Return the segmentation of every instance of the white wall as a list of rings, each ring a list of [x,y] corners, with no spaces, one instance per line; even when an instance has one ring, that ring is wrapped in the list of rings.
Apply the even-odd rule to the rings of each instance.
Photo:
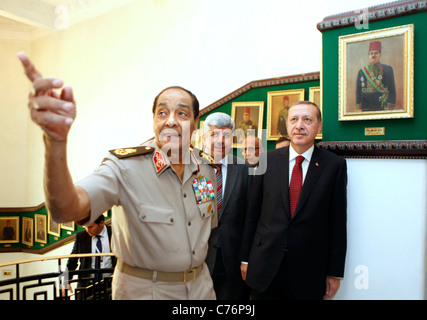
[[[26,107],[29,88],[16,57],[16,51],[23,50],[27,52],[44,75],[60,77],[74,88],[78,107],[78,115],[70,136],[69,153],[70,167],[73,177],[77,180],[90,172],[98,165],[106,151],[112,148],[135,145],[153,136],[151,106],[155,95],[162,89],[170,85],[181,85],[190,89],[198,96],[202,108],[251,81],[320,70],[321,34],[315,27],[326,15],[353,10],[380,3],[382,0],[361,0],[355,5],[353,1],[326,1],[308,0],[304,2],[243,0],[137,0],[132,3],[66,29],[47,33],[33,32],[30,40],[6,49],[0,33],[1,65],[8,66],[7,71],[0,74],[1,99],[0,158],[1,181],[0,200],[0,207],[36,206],[44,201],[42,187],[43,148],[40,130],[29,122]],[[19,89],[11,90],[11,85],[18,85]]]
[[[424,299],[426,291],[425,280],[426,249],[427,177],[427,160],[355,159],[348,159],[348,246],[345,275],[336,299],[393,299],[397,300],[410,299]]]

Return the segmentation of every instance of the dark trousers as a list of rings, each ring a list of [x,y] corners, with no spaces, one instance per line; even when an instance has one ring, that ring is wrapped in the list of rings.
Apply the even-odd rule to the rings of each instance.
[[[212,277],[213,282],[214,286],[214,290],[216,294],[217,300],[248,300],[250,295],[249,289],[242,279],[241,281],[230,279],[226,271],[223,260],[221,248],[218,246],[217,250],[215,266],[213,270]]]
[[[326,285],[325,283],[325,289],[321,288],[318,290],[313,290],[313,288],[307,289],[302,288],[298,286],[299,280],[292,277],[289,267],[286,254],[284,256],[281,265],[277,273],[269,287],[263,292],[260,292],[256,290],[253,291],[252,296],[254,300],[322,300],[325,293]]]

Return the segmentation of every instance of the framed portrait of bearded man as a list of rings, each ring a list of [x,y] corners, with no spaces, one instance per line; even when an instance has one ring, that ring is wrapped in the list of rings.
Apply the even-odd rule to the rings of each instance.
[[[413,83],[414,65],[413,67],[414,28],[413,24],[348,35],[339,37],[339,121],[414,118]]]

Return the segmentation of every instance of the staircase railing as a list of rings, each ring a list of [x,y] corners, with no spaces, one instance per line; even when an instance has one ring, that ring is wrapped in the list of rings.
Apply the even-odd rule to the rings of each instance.
[[[5,300],[36,300],[40,299],[47,300],[68,300],[72,299],[87,300],[107,300],[111,299],[112,274],[114,270],[110,268],[90,269],[70,271],[66,270],[62,270],[62,260],[72,258],[81,258],[94,257],[99,260],[103,257],[108,256],[114,256],[114,253],[100,253],[94,254],[91,253],[87,254],[77,254],[36,258],[3,263],[0,263],[0,270],[5,267],[15,266],[15,278],[0,281],[0,299]],[[21,265],[26,264],[47,261],[50,260],[58,260],[58,269],[41,274],[20,275]],[[88,285],[84,287],[78,287],[71,293],[69,289],[72,284],[83,280]],[[78,279],[73,279],[73,275],[79,275]]]

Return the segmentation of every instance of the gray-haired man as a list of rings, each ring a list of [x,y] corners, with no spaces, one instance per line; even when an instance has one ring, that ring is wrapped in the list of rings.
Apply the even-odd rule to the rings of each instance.
[[[218,215],[218,227],[213,229],[209,241],[208,255],[206,259],[213,281],[217,299],[221,300],[244,299],[249,299],[249,292],[241,276],[239,255],[247,205],[247,201],[249,186],[249,165],[242,160],[229,154],[233,141],[233,131],[235,127],[233,119],[225,113],[213,113],[207,117],[204,123],[203,137],[204,151],[213,157],[217,166],[216,172],[218,189],[217,193]]]

